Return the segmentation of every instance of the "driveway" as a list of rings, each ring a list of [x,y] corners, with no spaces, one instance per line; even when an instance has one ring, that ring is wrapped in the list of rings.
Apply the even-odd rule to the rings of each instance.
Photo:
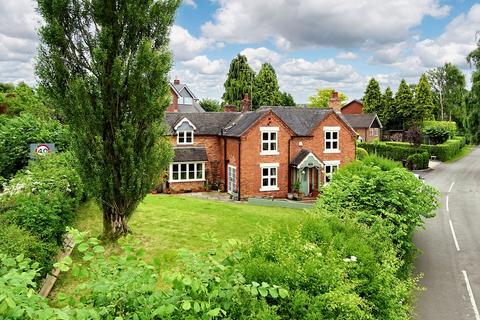
[[[427,183],[439,189],[442,195],[441,206],[435,218],[427,221],[425,230],[419,231],[416,235],[414,241],[422,252],[417,258],[415,265],[417,273],[424,273],[421,284],[427,290],[418,294],[417,305],[417,319],[426,320],[460,320],[465,319],[480,320],[478,309],[480,305],[480,149],[477,148],[467,156],[452,164],[441,164],[432,171],[423,174]]]

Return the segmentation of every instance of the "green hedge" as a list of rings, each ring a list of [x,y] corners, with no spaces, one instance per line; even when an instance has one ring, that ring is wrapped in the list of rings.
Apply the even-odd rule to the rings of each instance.
[[[423,134],[429,136],[433,144],[443,143],[448,139],[454,138],[457,133],[457,127],[456,122],[452,121],[424,121],[422,126],[422,130]]]
[[[50,261],[52,252],[62,244],[66,227],[73,222],[76,210],[85,196],[83,185],[75,168],[73,156],[69,153],[51,155],[33,162],[24,170],[17,173],[5,187],[4,193],[0,195],[0,218],[3,222],[2,231],[6,224],[16,226],[11,228],[9,233],[2,235],[0,242],[0,250],[5,248],[8,243],[16,243],[20,252],[38,262],[45,272],[50,269]],[[29,251],[22,252],[21,248],[29,248],[23,244],[31,241],[31,248],[39,247],[38,252],[34,255]]]
[[[426,153],[430,156],[434,156],[441,161],[447,161],[456,156],[465,145],[466,142],[465,137],[461,137],[457,136],[441,144],[433,145],[422,145],[418,148],[412,147],[409,143],[401,142],[387,142],[365,143],[360,143],[359,147],[363,148],[371,154],[376,154],[396,161],[400,161],[406,159],[410,156],[417,153]]]
[[[425,153],[418,153],[411,155],[407,158],[407,162],[410,169],[414,169],[418,170],[427,169],[429,164],[429,157],[428,153],[424,152]]]

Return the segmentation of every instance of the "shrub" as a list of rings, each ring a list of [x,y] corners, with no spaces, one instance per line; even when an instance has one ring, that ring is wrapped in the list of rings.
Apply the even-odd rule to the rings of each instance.
[[[411,144],[399,142],[376,142],[374,143],[362,143],[358,146],[367,150],[369,154],[373,154],[377,155],[396,161],[400,161],[405,160],[411,155],[419,152],[419,150],[424,150],[421,148],[415,148],[410,145]]]
[[[368,156],[368,152],[364,149],[360,147],[357,147],[356,150],[356,158],[358,159],[362,159],[367,156]]]
[[[407,158],[407,162],[410,169],[417,170],[427,169],[429,164],[429,160],[430,158],[428,154],[429,153],[423,152],[425,153],[418,153],[411,155]]]
[[[68,153],[47,156],[31,163],[26,170],[19,172],[15,177],[11,179],[0,198],[0,215],[47,243],[61,244],[66,227],[74,220],[74,213],[84,196],[83,185],[75,168],[75,162],[73,156]]]
[[[457,126],[455,122],[451,121],[423,121],[422,132],[430,137],[431,143],[436,144],[443,143],[449,139],[454,137],[457,132]]]
[[[0,123],[0,176],[7,178],[11,177],[19,170],[23,168],[28,164],[30,147],[30,143],[55,143],[57,151],[61,152],[67,148],[69,137],[68,130],[57,121],[53,120],[42,120],[30,114],[23,114],[18,117],[10,118],[2,123]]]
[[[280,285],[289,289],[289,299],[269,302],[276,310],[276,314],[282,319],[408,319],[409,306],[406,302],[414,285],[413,281],[399,279],[396,274],[402,263],[398,260],[387,230],[378,224],[371,228],[358,223],[353,218],[332,216],[317,208],[315,215],[310,215],[302,225],[295,229],[267,233],[253,238],[252,242],[244,247],[241,263],[247,282],[260,280]]]
[[[408,274],[415,251],[412,239],[415,230],[424,225],[424,218],[432,217],[438,205],[438,192],[433,188],[427,185],[403,168],[395,168],[391,169],[372,166],[358,160],[345,166],[335,173],[335,177],[327,186],[323,187],[322,194],[317,203],[317,207],[342,216],[354,215],[359,221],[371,226],[380,220],[390,230],[393,242],[397,246],[398,256],[405,260],[404,275]]]

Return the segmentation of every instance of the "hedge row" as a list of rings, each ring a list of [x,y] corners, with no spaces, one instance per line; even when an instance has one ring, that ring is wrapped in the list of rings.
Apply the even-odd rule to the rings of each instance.
[[[410,156],[419,153],[426,153],[430,156],[434,156],[441,161],[447,161],[456,156],[465,145],[465,137],[456,137],[441,144],[433,145],[422,145],[418,148],[415,148],[408,143],[400,142],[386,142],[364,143],[360,143],[359,146],[369,152],[369,154],[375,154],[397,161],[406,160]]]
[[[31,163],[26,169],[18,172],[5,187],[4,193],[0,195],[0,228],[7,231],[0,236],[0,252],[5,252],[12,256],[23,254],[27,257],[39,263],[42,268],[42,275],[49,271],[51,267],[51,259],[54,253],[62,243],[66,226],[70,225],[74,219],[75,212],[85,195],[83,185],[73,163],[74,159],[70,153],[62,153],[48,156]]]

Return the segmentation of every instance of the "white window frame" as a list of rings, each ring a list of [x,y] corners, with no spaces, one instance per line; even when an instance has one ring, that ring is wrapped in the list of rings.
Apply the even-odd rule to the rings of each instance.
[[[194,162],[174,162],[170,164],[169,173],[169,182],[186,182],[205,181],[205,170],[206,162],[202,161],[198,161]],[[186,165],[187,167],[186,175],[187,179],[181,179],[181,165]],[[189,170],[190,164],[194,164],[194,179],[189,179],[188,177],[190,172]],[[178,174],[178,178],[174,180],[173,173],[173,168],[174,164],[179,166]],[[197,178],[198,169],[198,164],[202,164],[202,178]]]
[[[277,191],[279,190],[278,183],[278,177],[279,163],[261,163],[260,166],[260,190],[261,192],[268,191]],[[268,184],[267,186],[263,186],[263,181],[264,179],[268,179]],[[264,176],[263,173],[263,169],[268,169],[268,175]],[[275,185],[271,185],[271,179],[275,177]],[[275,168],[275,175],[272,175],[270,169],[272,169]]]
[[[237,170],[236,166],[230,165],[228,165],[227,178],[227,193],[229,193],[238,192],[237,187]],[[234,173],[234,177],[233,181],[231,181],[232,173],[233,171]]]
[[[325,127],[323,128],[324,132],[324,153],[340,153],[340,127]],[[327,142],[331,142],[331,146],[335,141],[337,144],[337,148],[328,148],[327,150]],[[332,138],[328,139],[327,138],[327,133],[331,134],[336,133],[338,138],[334,139]]]
[[[327,178],[331,179],[332,174],[340,168],[340,160],[335,160],[333,161],[324,161],[324,184],[328,184]],[[330,167],[330,173],[327,173],[327,167]],[[333,170],[333,167],[336,167],[336,170]]]
[[[279,155],[279,146],[278,141],[279,131],[279,127],[260,127],[260,143],[260,155]],[[268,144],[268,150],[263,150],[263,146],[264,142]],[[263,139],[263,134],[265,133],[269,134],[268,135],[268,139],[266,140]],[[271,150],[270,148],[272,143],[275,143],[275,150]],[[275,133],[275,139],[271,139],[271,133]]]
[[[177,144],[180,145],[193,145],[194,143],[194,131],[178,131],[177,134]],[[191,142],[187,142],[187,134],[191,134]],[[181,138],[183,138],[183,142],[180,141]]]
[[[374,137],[378,137],[379,135],[379,129],[377,128],[369,128],[370,133],[369,131],[370,136]]]
[[[193,103],[193,98],[191,97],[183,97],[182,96],[183,104],[188,105],[192,105]]]

